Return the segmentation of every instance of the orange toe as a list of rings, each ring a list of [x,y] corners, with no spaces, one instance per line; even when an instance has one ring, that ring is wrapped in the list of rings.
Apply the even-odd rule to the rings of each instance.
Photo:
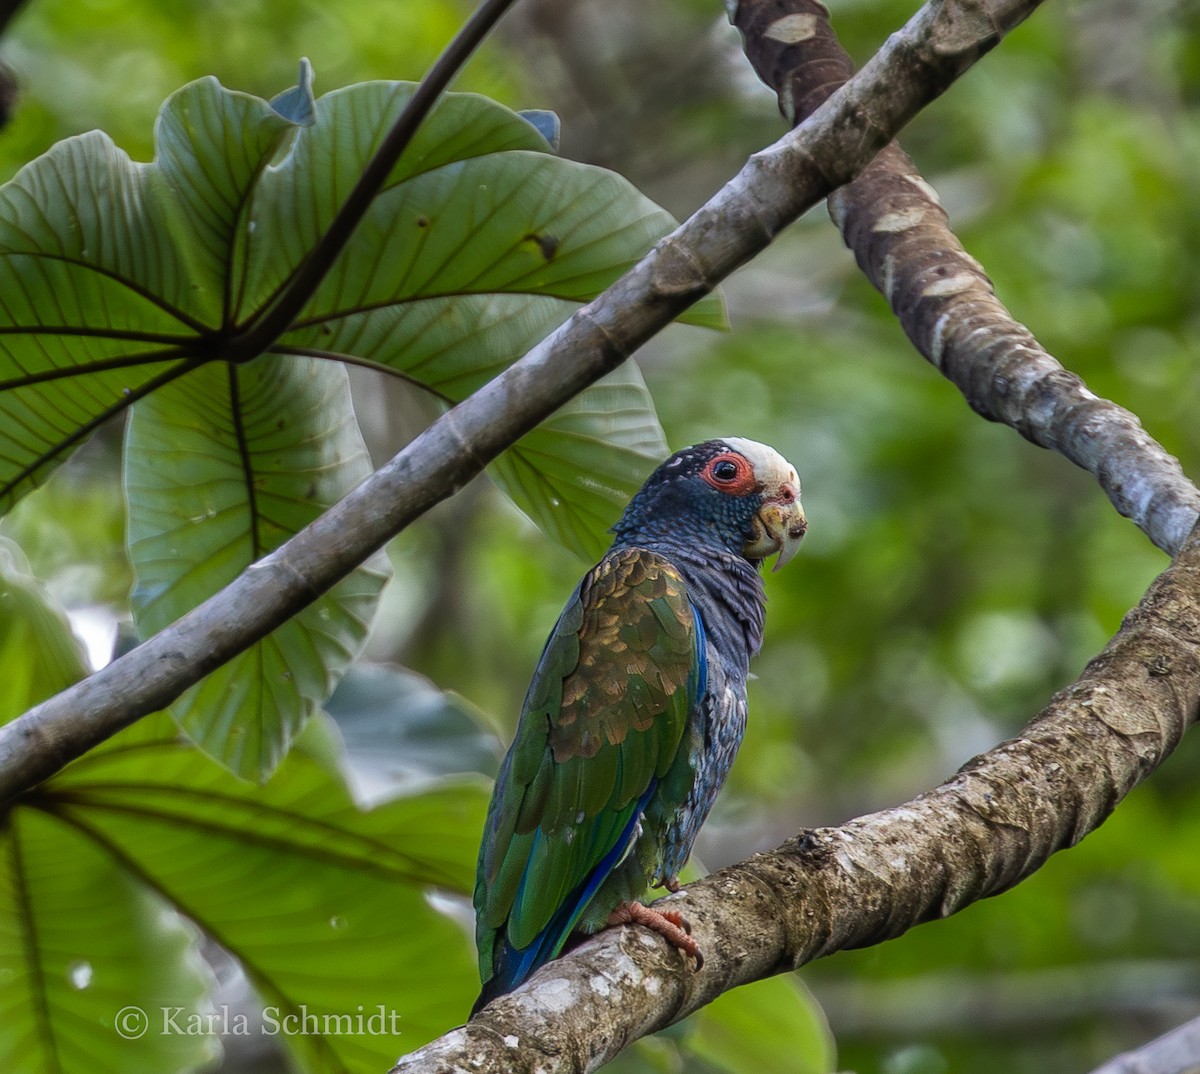
[[[681,914],[674,910],[660,911],[636,902],[623,902],[613,911],[608,920],[608,925],[640,924],[663,936],[669,943],[696,961],[698,971],[703,964],[703,958],[699,946],[690,934],[690,925]]]

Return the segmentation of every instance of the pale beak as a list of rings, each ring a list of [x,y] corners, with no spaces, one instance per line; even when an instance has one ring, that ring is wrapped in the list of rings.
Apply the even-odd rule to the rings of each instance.
[[[800,502],[798,485],[790,481],[779,486],[773,494],[768,495],[752,522],[744,553],[750,559],[760,561],[775,553],[779,554],[772,570],[778,570],[794,557],[807,529],[807,520]]]

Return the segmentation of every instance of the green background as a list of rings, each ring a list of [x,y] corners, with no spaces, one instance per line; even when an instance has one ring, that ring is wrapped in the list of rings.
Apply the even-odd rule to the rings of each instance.
[[[643,351],[642,366],[671,447],[730,433],[773,443],[799,468],[811,529],[799,559],[769,579],[768,638],[751,687],[751,722],[736,770],[696,850],[709,869],[773,845],[799,827],[828,824],[906,800],[1017,729],[1095,653],[1166,561],[1079,470],[978,417],[914,352],[819,208],[727,284],[731,333],[676,327]],[[1092,390],[1130,408],[1191,473],[1197,471],[1200,433],[1192,413],[1200,382],[1200,187],[1200,11],[1193,5],[1099,3],[1047,5],[915,122],[903,141],[941,195],[968,250],[982,261],[1004,302]],[[1013,892],[869,951],[841,954],[801,973],[829,1016],[840,1069],[881,1072],[1084,1070],[1200,1012],[1199,744],[1191,740],[1097,832]],[[149,159],[154,115],[172,89],[203,74],[268,98],[294,82],[298,56],[312,58],[319,92],[370,78],[418,78],[469,8],[440,0],[342,4],[32,0],[0,45],[23,90],[13,121],[0,135],[0,179],[63,137],[100,127],[136,159]],[[754,81],[717,3],[538,0],[519,7],[458,82],[517,108],[552,108],[563,120],[562,154],[616,169],[681,218],[783,128],[772,95]],[[583,567],[480,480],[391,544],[394,572],[367,651],[371,662],[404,664],[463,697],[458,738],[433,718],[387,748],[425,769],[488,768],[495,741],[464,751],[473,720],[507,740],[543,639]],[[121,620],[129,613],[116,428],[105,432],[1,526],[63,606]],[[620,1061],[623,1070],[734,1070],[745,1045],[794,1013],[784,997],[778,1016],[764,999],[760,1026],[735,1015],[643,1045]],[[388,457],[432,415],[427,402],[355,371],[360,421],[376,464]],[[864,1],[833,5],[834,24],[859,62],[912,13],[910,5]]]

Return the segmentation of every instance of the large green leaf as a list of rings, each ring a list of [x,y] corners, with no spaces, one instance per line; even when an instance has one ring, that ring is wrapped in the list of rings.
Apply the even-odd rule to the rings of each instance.
[[[422,789],[363,812],[339,776],[344,763],[326,719],[315,720],[275,779],[260,787],[236,778],[183,741],[171,720],[162,714],[142,719],[0,812],[0,1069],[17,1074],[174,1073],[205,1066],[217,1047],[212,1012],[211,979],[199,960],[195,923],[237,956],[282,1031],[287,1016],[311,1012],[331,1032],[277,1034],[309,1070],[324,1073],[382,1071],[400,1051],[440,1033],[462,1017],[473,996],[474,968],[467,934],[428,905],[428,888],[468,893],[487,794],[484,778],[425,781]],[[21,707],[83,675],[82,659],[65,620],[23,571],[15,546],[3,544],[0,633],[18,648],[0,657]],[[174,1032],[172,1026],[187,1027],[192,1015],[204,1032]],[[352,1017],[325,1023],[325,1014]],[[388,1019],[365,1020],[383,1009]]]
[[[142,634],[154,633],[234,579],[243,569],[282,543],[369,474],[370,466],[351,407],[345,370],[340,366],[303,359],[265,356],[245,366],[210,363],[138,404],[129,423],[126,452],[130,552],[137,580],[133,595],[134,614]],[[386,569],[383,557],[376,557],[298,615],[185,693],[170,709],[180,725],[202,747],[242,776],[260,778],[272,772],[305,719],[324,701],[361,646]]]
[[[260,99],[228,91],[210,77],[182,88],[165,103],[156,128],[157,156],[152,164],[135,164],[99,133],[66,141],[25,168],[0,195],[0,508],[24,493],[104,418],[200,364],[220,361],[225,347],[256,322],[327,226],[370,155],[412,93],[409,83],[373,83],[349,87],[314,102],[310,126],[298,127]],[[556,158],[533,123],[483,98],[449,94],[433,111],[320,290],[276,349],[383,366],[451,403],[461,398],[516,357],[618,275],[674,224],[672,219],[614,174]],[[622,408],[613,443],[600,436],[602,422],[588,422],[589,450],[575,453],[579,472],[560,470],[550,485],[571,485],[565,496],[528,482],[507,482],[518,502],[584,555],[595,550],[597,517],[612,522],[613,496],[592,497],[596,485],[628,495],[665,449],[649,399],[624,392],[617,401]],[[699,323],[720,323],[720,302],[707,299],[689,317]],[[579,437],[580,420],[544,432],[553,457],[558,436]],[[615,396],[601,387],[581,407],[591,415],[603,411]],[[202,381],[188,377],[190,395],[203,402]],[[621,434],[630,422],[655,436]]]
[[[118,875],[137,898],[102,889],[95,896],[123,903],[130,917],[145,910],[148,898],[171,905],[238,958],[267,1009],[267,1028],[310,1070],[328,1074],[384,1070],[397,1054],[439,1034],[465,1015],[474,993],[473,960],[465,931],[432,908],[425,895],[430,885],[460,894],[469,891],[487,794],[484,779],[444,781],[366,812],[355,805],[343,783],[304,749],[294,750],[271,781],[260,788],[238,780],[181,740],[169,719],[152,716],[96,749],[45,784],[37,796],[13,808],[21,828],[44,834],[47,859],[57,860],[63,877],[75,876],[74,861],[96,862]],[[154,1014],[165,1004],[181,1005],[180,1025],[191,1011],[204,1012],[203,996],[155,999],[148,990],[158,982],[142,963],[155,958],[163,974],[188,962],[183,952],[159,949],[113,927],[112,958],[123,952],[131,967],[121,986],[130,998],[103,1008],[105,1034],[118,1008],[146,999]],[[89,931],[88,897],[75,889],[90,875],[84,868],[70,893],[52,907],[55,928]],[[17,999],[4,1023],[25,1036],[41,1017],[31,999]],[[0,943],[20,943],[21,907],[4,906],[0,913]],[[94,968],[96,984],[108,945],[76,949]],[[285,1019],[309,1013],[319,1032],[288,1032]],[[46,972],[47,966],[22,953],[21,974]],[[387,1029],[355,1019],[383,1012]],[[180,1069],[162,1062],[157,1071]]]
[[[534,152],[545,145],[525,120],[512,115],[470,144],[481,154],[464,160],[427,148],[456,130],[435,112],[418,155],[405,161],[351,243],[343,270],[332,274],[280,348],[332,355],[353,355],[399,371],[449,403],[466,397],[565,319],[575,307],[609,284],[675,222],[613,173]],[[631,366],[586,391],[503,458],[494,471],[507,492],[548,533],[587,559],[607,545],[605,533],[647,473],[668,452],[652,403],[636,368]],[[296,136],[293,167],[269,170],[262,181],[263,215],[255,201],[254,222],[294,247],[284,268],[297,261],[308,240],[294,238],[299,223],[288,211],[293,200],[311,205],[309,218],[320,220],[336,205],[312,180],[317,160],[355,158],[345,180],[356,174],[374,140],[362,136],[349,148],[337,132],[369,103],[381,134],[406,95],[381,84],[334,93],[318,102],[318,122]],[[271,293],[281,267],[250,263],[250,295]],[[720,303],[712,298],[698,305],[688,319],[711,325],[723,323]],[[274,184],[289,186],[290,197],[265,197]],[[480,99],[452,99],[460,110]]]
[[[340,779],[304,751],[297,751],[268,783],[259,787],[237,779],[179,743],[173,727],[160,717],[151,717],[68,767],[49,783],[52,793],[114,816],[141,816],[181,835],[190,830],[257,843],[309,850],[329,861],[383,874],[406,883],[435,885],[453,891],[470,892],[485,796],[483,777],[439,781],[422,793],[396,798],[368,812],[359,808]]]
[[[33,487],[102,420],[199,358],[201,340],[221,325],[229,241],[243,193],[291,125],[258,99],[226,91],[210,78],[184,88],[164,106],[156,131],[162,152],[158,164],[135,164],[100,131],[61,141],[0,188],[0,510]],[[199,123],[210,134],[203,156],[183,164]]]
[[[196,932],[157,896],[129,874],[106,850],[48,812],[17,806],[0,817],[0,1037],[0,1067],[8,1074],[124,1074],[192,1070],[208,1064],[217,1050],[211,1038],[161,1033],[161,1010],[175,1006],[199,1013],[207,1011],[211,977],[196,954]]]
[[[211,979],[197,956],[196,933],[158,897],[123,870],[105,848],[79,836],[54,813],[44,792],[34,795],[41,807],[32,809],[19,802],[0,809],[0,1068],[8,1074],[120,1074],[191,1070],[207,1064],[215,1052],[212,1039],[163,1035],[149,1022],[165,1005],[205,1011]],[[83,676],[85,670],[80,650],[63,616],[24,572],[18,549],[0,541],[0,677],[6,687],[1,702],[8,717]]]

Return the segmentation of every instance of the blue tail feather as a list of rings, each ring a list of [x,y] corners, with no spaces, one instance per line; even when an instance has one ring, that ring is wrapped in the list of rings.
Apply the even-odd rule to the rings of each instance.
[[[583,882],[572,891],[548,923],[526,947],[518,949],[510,945],[505,932],[497,950],[492,977],[486,981],[471,1011],[472,1017],[493,999],[518,987],[537,970],[559,954],[579,919],[603,883],[618,865],[627,852],[643,812],[658,784],[653,780],[637,803],[628,822],[611,850],[594,868]]]

